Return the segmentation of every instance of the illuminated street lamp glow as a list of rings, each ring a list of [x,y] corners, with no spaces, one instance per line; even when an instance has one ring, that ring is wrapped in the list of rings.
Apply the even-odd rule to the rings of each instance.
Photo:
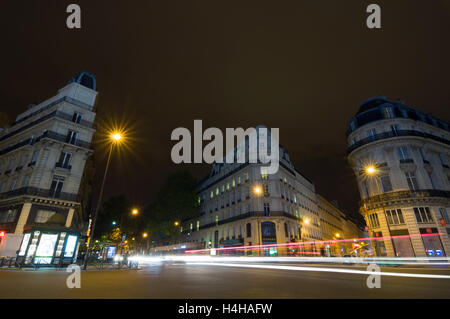
[[[113,220],[112,225],[116,225],[116,221],[114,221]]]
[[[366,173],[369,175],[375,175],[376,171],[376,168],[372,165],[368,166],[365,169]]]
[[[147,238],[148,236],[148,234],[146,233],[144,233],[142,234],[143,238]]]
[[[339,238],[340,236],[339,232],[338,234],[337,232],[335,235],[336,238]]]
[[[114,133],[111,136],[111,137],[115,142],[119,142],[122,138],[122,134],[121,134],[118,132]]]
[[[305,219],[304,222],[305,224],[309,224],[309,219]]]
[[[138,208],[137,210],[136,208],[132,210],[132,214],[135,215],[139,214],[138,213]]]
[[[175,221],[174,224],[174,226],[179,226],[179,222],[177,221]]]
[[[254,189],[254,193],[258,195],[261,194],[262,190],[260,186],[255,186]]]

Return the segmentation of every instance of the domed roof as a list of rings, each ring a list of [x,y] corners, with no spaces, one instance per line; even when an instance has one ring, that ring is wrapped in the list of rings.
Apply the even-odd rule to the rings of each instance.
[[[95,75],[91,74],[86,71],[82,71],[82,72],[75,74],[75,76],[68,82],[70,83],[74,83],[72,82],[78,83],[90,89],[95,90],[96,90],[96,79]]]
[[[359,114],[363,112],[367,111],[371,109],[376,108],[381,105],[386,103],[390,103],[390,101],[384,96],[375,96],[377,97],[373,97],[366,100],[361,104],[357,113],[355,114]]]

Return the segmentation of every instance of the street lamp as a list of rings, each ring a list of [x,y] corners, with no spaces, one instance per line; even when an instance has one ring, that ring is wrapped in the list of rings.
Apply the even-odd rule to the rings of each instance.
[[[113,132],[110,136],[110,147],[108,155],[105,169],[99,195],[98,201],[93,215],[93,219],[90,232],[89,233],[88,243],[83,266],[83,270],[86,270],[87,266],[89,251],[92,239],[94,235],[95,227],[98,213],[102,200],[105,182],[110,162],[111,158],[112,151],[114,146],[119,145],[122,141],[122,134],[119,132]]]
[[[261,186],[255,186],[253,190],[256,195],[260,195],[262,193],[262,189]]]
[[[174,224],[174,226],[177,226],[175,227],[179,226],[179,222],[177,221],[175,221]]]
[[[138,213],[138,209],[134,208],[132,211],[132,215],[137,215]]]
[[[378,192],[380,196],[380,201],[382,206],[383,212],[383,214],[385,218],[390,237],[391,237],[391,233],[389,222],[386,215],[385,208],[383,203],[383,199],[381,197],[382,193],[381,188],[378,181],[378,171],[374,165],[369,165],[364,168],[364,171],[368,177],[374,177]],[[396,255],[396,251],[392,237],[390,239],[392,247],[394,254],[395,257]]]

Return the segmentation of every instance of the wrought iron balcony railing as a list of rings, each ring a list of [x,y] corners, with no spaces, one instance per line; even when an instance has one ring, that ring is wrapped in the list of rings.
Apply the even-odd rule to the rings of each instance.
[[[424,189],[422,190],[418,190],[414,191],[410,190],[391,192],[386,193],[378,195],[372,196],[369,198],[360,201],[360,206],[367,205],[379,204],[384,202],[388,202],[409,199],[413,198],[416,199],[430,197],[439,197],[450,198],[450,191],[429,189]]]
[[[450,140],[431,134],[417,131],[413,130],[399,130],[397,131],[393,131],[380,133],[360,140],[353,144],[349,146],[347,152],[348,154],[352,152],[356,149],[364,145],[377,141],[390,138],[401,137],[420,137],[430,139],[450,146]]]
[[[58,199],[72,201],[77,201],[79,195],[75,194],[61,192],[57,193],[52,192],[51,190],[33,187],[24,187],[18,189],[2,193],[0,193],[0,198],[1,200],[23,195],[27,195]]]

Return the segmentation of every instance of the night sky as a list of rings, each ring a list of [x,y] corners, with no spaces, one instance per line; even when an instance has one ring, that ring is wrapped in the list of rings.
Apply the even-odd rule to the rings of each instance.
[[[253,127],[260,124],[280,128],[280,142],[288,151],[297,169],[314,182],[318,191],[328,199],[336,199],[345,208],[356,211],[359,197],[353,175],[346,160],[346,126],[364,99],[378,95],[404,100],[407,104],[450,121],[450,0],[416,1],[343,0],[318,1],[244,1],[192,0],[172,1],[54,0],[30,1],[2,0],[0,22],[2,74],[0,78],[0,125],[10,122],[31,103],[40,102],[52,96],[77,72],[85,70],[96,75],[98,95],[98,119],[100,123],[120,122],[129,126],[129,148],[113,158],[105,190],[106,197],[124,193],[139,206],[149,203],[167,176],[178,169],[187,168],[199,179],[209,172],[209,166],[196,164],[177,166],[171,162],[170,151],[174,143],[170,139],[171,130],[181,126],[193,130],[193,119],[203,119],[203,127]],[[66,26],[66,6],[71,3],[80,4],[82,11],[82,30],[69,30]],[[371,30],[366,27],[366,6],[375,2],[382,7],[382,30]],[[103,171],[105,158],[100,148],[95,157],[99,173]]]

